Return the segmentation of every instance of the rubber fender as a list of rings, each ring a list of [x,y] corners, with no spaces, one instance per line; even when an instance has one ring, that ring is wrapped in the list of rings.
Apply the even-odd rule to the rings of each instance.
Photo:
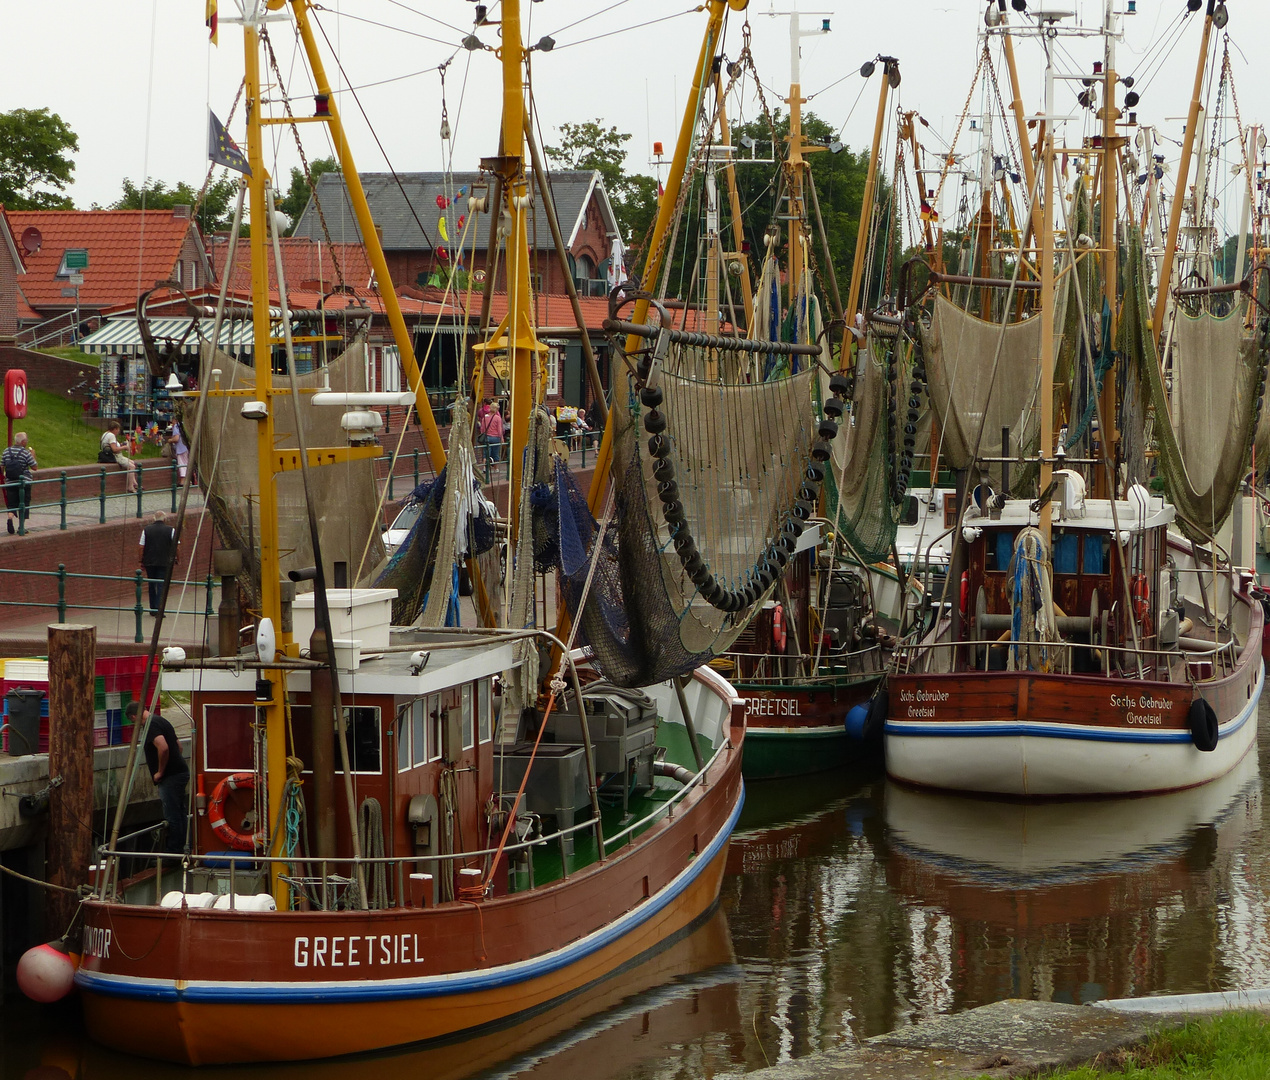
[[[868,714],[865,720],[863,732],[863,742],[869,749],[882,749],[885,724],[889,710],[889,692],[885,685],[876,693],[868,704]]]
[[[1204,697],[1198,695],[1191,704],[1188,715],[1188,723],[1194,745],[1200,752],[1212,752],[1218,746],[1218,720],[1212,707]]]
[[[869,703],[862,702],[852,707],[847,713],[844,722],[845,731],[848,737],[854,740],[863,742],[865,735],[866,725],[869,714]]]

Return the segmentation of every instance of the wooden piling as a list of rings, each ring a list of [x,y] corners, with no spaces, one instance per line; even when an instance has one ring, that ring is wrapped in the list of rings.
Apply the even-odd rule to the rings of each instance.
[[[72,890],[86,881],[92,851],[94,682],[95,664],[95,626],[74,624],[51,624],[48,629],[49,685],[49,775],[51,783],[47,848],[48,881]],[[67,929],[75,913],[78,900],[71,894],[51,891],[47,906],[49,934],[61,934]]]

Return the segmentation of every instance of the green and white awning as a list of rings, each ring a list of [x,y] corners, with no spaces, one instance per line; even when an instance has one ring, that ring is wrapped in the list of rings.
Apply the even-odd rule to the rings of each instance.
[[[143,353],[143,342],[136,318],[110,319],[106,324],[80,342],[80,346],[86,353],[105,355],[139,355]],[[232,354],[252,352],[254,340],[252,323],[248,320],[226,320],[220,325],[219,348]],[[149,319],[151,334],[160,348],[167,342],[175,343],[185,335],[190,322],[188,318],[161,317]],[[189,333],[181,350],[183,354],[197,355],[202,341],[210,340],[214,319],[201,318],[197,329]]]

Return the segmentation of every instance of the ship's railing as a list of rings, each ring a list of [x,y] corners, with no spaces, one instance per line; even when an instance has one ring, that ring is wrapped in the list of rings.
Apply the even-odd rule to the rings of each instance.
[[[1193,638],[1174,648],[1156,648],[1100,645],[1077,642],[1017,643],[1022,651],[1045,648],[1052,672],[1121,678],[1145,679],[1183,684],[1210,681],[1232,673],[1238,664],[1240,646],[1234,639],[1212,643]],[[985,667],[993,649],[1003,655],[1015,642],[994,638],[974,640],[899,643],[894,652],[895,671],[903,674],[992,669]],[[1076,657],[1084,655],[1089,662],[1076,666]]]
[[[734,683],[745,686],[794,684],[805,686],[834,683],[845,677],[862,676],[882,672],[886,667],[881,646],[875,643],[863,648],[834,650],[824,649],[819,656],[819,666],[816,653],[753,653],[741,651],[723,653],[720,658],[734,664],[733,670],[722,672]]]
[[[49,586],[48,593],[56,585],[56,600],[39,600],[29,597],[15,600],[9,599],[0,600],[0,607],[32,608],[56,610],[58,623],[65,623],[68,610],[129,613],[133,615],[135,644],[144,642],[143,618],[148,610],[148,579],[140,567],[129,577],[68,572],[64,563],[59,563],[56,571],[35,571],[7,569],[0,572],[7,581],[21,579]],[[190,581],[191,591],[203,590],[205,602],[185,607],[174,601],[180,581],[174,578],[170,602],[164,607],[168,618],[184,615],[214,618],[217,610],[213,602],[216,585],[215,577],[210,573],[204,581]],[[77,603],[73,592],[78,586],[95,593],[113,593],[110,599],[120,602],[110,603],[84,596]],[[130,586],[132,593],[132,604],[122,603]],[[9,588],[3,595],[15,595]],[[113,583],[114,588],[98,583]]]
[[[92,897],[120,902],[121,866],[129,864],[131,877],[138,878],[153,865],[153,903],[157,904],[164,894],[164,874],[173,887],[180,881],[184,892],[189,879],[201,872],[227,882],[230,910],[234,910],[236,898],[249,894],[239,891],[240,879],[265,892],[272,867],[281,867],[294,899],[302,910],[352,909],[340,899],[347,899],[358,878],[373,880],[381,867],[387,887],[385,905],[374,904],[375,887],[366,888],[372,907],[398,908],[419,906],[406,887],[409,877],[419,871],[433,873],[433,885],[439,884],[435,870],[444,866],[451,881],[460,886],[464,870],[485,883],[487,897],[493,876],[488,873],[488,861],[500,855],[507,856],[509,873],[522,857],[525,861],[526,889],[534,888],[534,851],[553,845],[559,849],[561,880],[569,877],[569,856],[576,834],[595,831],[595,821],[588,819],[546,834],[509,843],[502,847],[459,852],[402,856],[323,858],[292,856],[268,856],[244,851],[184,855],[180,853],[140,852],[102,846],[93,870]],[[647,814],[604,839],[599,862],[635,842],[637,837],[663,820],[672,820],[677,809],[695,789],[707,787],[711,770],[733,747],[726,738],[698,771]],[[121,843],[151,835],[159,826],[151,826],[119,839]]]

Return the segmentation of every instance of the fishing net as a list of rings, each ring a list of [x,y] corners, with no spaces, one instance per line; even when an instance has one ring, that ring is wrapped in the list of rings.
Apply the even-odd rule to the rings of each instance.
[[[1125,268],[1127,283],[1120,332],[1119,350],[1133,362],[1153,412],[1160,473],[1184,534],[1199,543],[1216,534],[1230,513],[1247,470],[1258,425],[1266,371],[1267,348],[1264,329],[1260,335],[1246,332],[1247,302],[1241,300],[1228,315],[1177,310],[1172,345],[1172,401],[1168,398],[1151,329],[1151,312],[1147,297],[1146,270],[1141,235],[1135,231],[1130,240]]]
[[[765,361],[767,352],[671,341],[661,359],[654,405],[644,401],[649,389],[623,368],[614,370],[616,397],[613,412],[615,525],[602,537],[579,492],[559,466],[550,513],[555,519],[554,559],[561,572],[561,592],[604,677],[619,686],[640,686],[684,674],[729,648],[785,567],[802,526],[795,513],[810,516],[804,485],[814,451],[827,459],[831,444],[818,437],[807,356],[787,354],[784,361],[797,371],[782,378],[746,383],[744,374]],[[585,612],[576,610],[597,541],[601,545]],[[826,466],[817,461],[811,472],[822,475]]]
[[[832,449],[831,467],[826,483],[826,512],[832,526],[858,558],[868,563],[889,558],[896,535],[904,498],[892,498],[892,477],[895,470],[894,403],[893,380],[888,377],[888,369],[894,366],[898,339],[880,340],[870,335],[858,352],[854,400]],[[821,372],[818,389],[822,400],[828,395],[828,374]],[[903,363],[906,375],[912,363]]]
[[[1050,671],[1052,659],[1049,645],[1058,641],[1052,592],[1052,570],[1045,538],[1039,529],[1030,526],[1021,530],[1015,539],[1013,552],[1007,571],[1012,613],[1008,659],[1008,670]]]
[[[217,397],[209,395],[205,409],[203,433],[198,442],[198,472],[222,545],[242,551],[251,582],[242,581],[253,602],[259,602],[259,551],[260,505],[257,453],[258,422],[241,417],[242,396]],[[357,565],[370,532],[367,565],[376,565],[385,555],[376,520],[378,502],[373,460],[358,460],[311,469],[310,476],[327,581],[334,580],[334,562]],[[274,489],[278,522],[278,548],[282,573],[312,565],[313,559],[302,473],[298,468],[275,474]],[[357,340],[327,367],[298,377],[300,391],[321,387],[327,374],[332,392],[365,392],[365,341]],[[340,407],[311,406],[302,392],[301,416],[308,448],[347,446]],[[204,344],[200,385],[213,386],[212,369],[219,369],[220,386],[247,389],[255,386],[255,370]],[[274,398],[275,446],[280,450],[297,448],[295,415],[288,399]]]
[[[970,468],[978,454],[996,453],[1003,429],[1009,428],[1013,452],[1035,458],[1038,446],[1040,423],[1039,395],[1042,318],[1033,317],[1003,326],[971,315],[943,296],[936,295],[929,324],[921,329],[931,404],[941,428],[941,459],[954,469]],[[1066,286],[1057,290],[1053,327],[1062,328],[1066,321]],[[980,467],[980,474],[1001,490],[1001,464]]]

